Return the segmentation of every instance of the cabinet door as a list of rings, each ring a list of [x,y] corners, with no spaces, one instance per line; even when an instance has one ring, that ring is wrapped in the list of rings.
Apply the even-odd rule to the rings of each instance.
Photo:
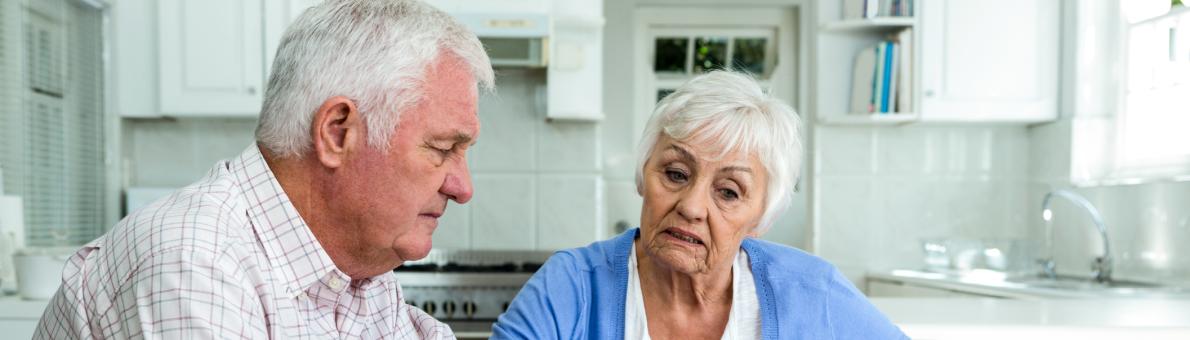
[[[163,0],[158,3],[160,94],[161,113],[172,115],[257,116],[261,105],[263,76],[262,67],[261,0]]]
[[[922,121],[939,121],[1041,122],[1056,119],[1059,51],[1058,40],[1060,22],[1059,1],[1004,0],[1000,1],[923,1],[922,10]]]
[[[265,59],[263,64],[266,86],[268,80],[271,75],[271,68],[281,40],[285,32],[291,23],[307,9],[316,5],[322,2],[321,0],[266,0],[264,4],[264,49],[263,51]]]

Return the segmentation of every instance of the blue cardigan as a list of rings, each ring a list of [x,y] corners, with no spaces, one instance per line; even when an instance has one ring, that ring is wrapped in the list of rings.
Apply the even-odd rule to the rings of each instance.
[[[587,247],[565,250],[554,254],[526,284],[494,325],[492,339],[624,339],[626,289],[628,281],[628,257],[639,230],[632,229],[612,239],[593,243]],[[749,256],[760,306],[761,330],[764,339],[907,339],[905,335],[882,314],[831,265],[823,260],[791,247],[746,237],[741,247]]]

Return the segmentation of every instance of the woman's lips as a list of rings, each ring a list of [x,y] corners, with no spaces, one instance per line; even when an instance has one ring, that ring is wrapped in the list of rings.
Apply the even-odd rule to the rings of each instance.
[[[677,228],[670,228],[663,231],[663,233],[676,239],[691,244],[700,245],[704,244],[702,240],[697,236],[693,234]]]

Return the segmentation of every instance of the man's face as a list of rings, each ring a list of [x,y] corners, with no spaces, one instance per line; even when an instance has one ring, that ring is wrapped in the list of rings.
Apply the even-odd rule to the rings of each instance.
[[[356,255],[385,268],[394,268],[404,261],[424,258],[432,247],[432,234],[450,199],[463,204],[472,198],[473,189],[465,153],[478,137],[480,127],[477,115],[477,89],[468,67],[455,56],[445,53],[427,71],[421,103],[402,114],[387,153],[368,146],[349,167],[353,177],[347,180],[354,184],[356,223],[352,223],[358,233]]]

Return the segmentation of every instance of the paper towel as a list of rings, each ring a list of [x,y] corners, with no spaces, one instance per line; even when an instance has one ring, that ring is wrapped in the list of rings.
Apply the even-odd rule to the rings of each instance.
[[[21,248],[25,246],[25,233],[23,209],[23,202],[20,196],[4,195],[0,195],[0,231],[11,236],[16,248]]]

